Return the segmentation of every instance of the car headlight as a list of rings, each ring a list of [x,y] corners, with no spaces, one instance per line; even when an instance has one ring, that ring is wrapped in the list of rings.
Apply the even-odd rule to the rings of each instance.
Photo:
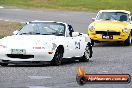
[[[92,26],[88,29],[92,32],[93,32],[95,28],[93,27],[95,26]]]
[[[6,46],[4,45],[0,45],[0,48],[6,48]]]
[[[126,32],[124,33],[128,32],[128,28],[124,28],[123,30],[122,28],[122,32]]]

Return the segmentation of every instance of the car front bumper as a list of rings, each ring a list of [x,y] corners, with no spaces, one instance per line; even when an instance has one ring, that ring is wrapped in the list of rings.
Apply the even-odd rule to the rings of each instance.
[[[55,52],[56,51],[48,50],[26,50],[26,54],[22,55],[16,54],[11,54],[11,53],[10,49],[1,49],[0,52],[0,61],[51,61],[53,59]]]
[[[112,35],[112,38],[105,38],[101,37],[104,35],[99,34],[95,34],[93,35],[91,34],[89,35],[92,40],[97,41],[104,42],[102,41],[106,42],[104,41],[109,42],[110,42],[114,41],[112,42],[116,41],[120,41],[124,42],[128,37],[130,35],[126,34],[128,35],[123,34],[125,35]]]

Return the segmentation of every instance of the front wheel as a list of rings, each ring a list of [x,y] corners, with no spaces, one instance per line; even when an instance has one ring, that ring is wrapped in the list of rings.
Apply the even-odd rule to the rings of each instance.
[[[131,36],[130,34],[126,40],[125,39],[124,45],[126,46],[130,46],[131,44]]]
[[[53,58],[52,63],[52,64],[57,66],[61,65],[63,57],[63,52],[61,50],[57,49]]]
[[[88,62],[90,60],[88,59],[92,57],[92,55],[93,51],[92,53],[92,47],[91,43],[88,43],[85,49],[85,51],[83,57],[78,61],[83,62]]]

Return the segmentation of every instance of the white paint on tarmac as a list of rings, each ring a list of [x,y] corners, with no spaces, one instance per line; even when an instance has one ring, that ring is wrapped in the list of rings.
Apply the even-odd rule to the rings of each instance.
[[[44,79],[51,79],[53,77],[47,76],[27,76],[31,79],[35,79],[37,80]]]
[[[1,6],[0,5],[0,9],[3,9],[5,7]]]
[[[108,71],[107,71],[103,71],[101,72],[108,73]]]
[[[27,22],[15,20],[8,19],[0,18],[0,21],[5,21],[9,22],[7,21],[12,22],[16,22],[24,24]]]
[[[3,20],[6,21],[10,21],[8,20]]]
[[[50,87],[38,86],[28,86],[28,88],[50,88]]]

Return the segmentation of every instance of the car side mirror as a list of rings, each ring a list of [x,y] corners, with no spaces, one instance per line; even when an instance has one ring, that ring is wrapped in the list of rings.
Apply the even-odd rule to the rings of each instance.
[[[130,15],[129,17],[129,20],[130,22],[132,17]]]
[[[19,33],[18,32],[20,31],[16,30],[12,33],[15,35]]]
[[[92,18],[92,21],[95,21],[95,18]]]
[[[76,37],[80,35],[80,33],[78,32],[72,32],[72,37]]]

